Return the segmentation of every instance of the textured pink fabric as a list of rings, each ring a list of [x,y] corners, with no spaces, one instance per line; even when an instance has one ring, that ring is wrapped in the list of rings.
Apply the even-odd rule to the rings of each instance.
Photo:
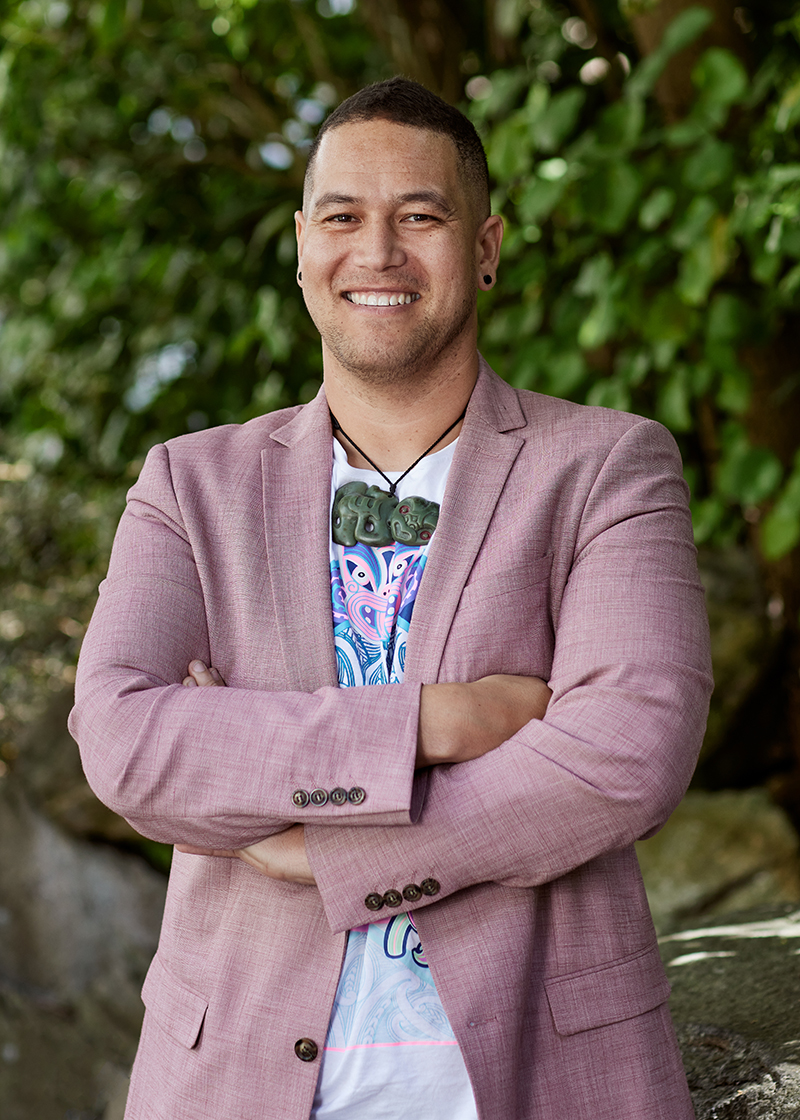
[[[147,1012],[127,1115],[130,1120],[306,1120],[313,1097],[318,1063],[298,1061],[293,1043],[303,1036],[323,1043],[348,928],[385,916],[365,909],[364,896],[435,877],[441,893],[414,906],[425,951],[469,1070],[482,1120],[685,1120],[693,1115],[665,1002],[668,991],[631,842],[661,825],[685,791],[701,740],[710,688],[707,627],[677,450],[669,434],[649,420],[512,390],[483,365],[460,439],[409,636],[404,685],[337,690],[328,571],[330,429],[323,395],[304,408],[182,438],[152,451],[121,523],[109,572],[83,650],[72,722],[90,781],[103,799],[151,838],[238,847],[302,819],[319,889],[272,882],[239,862],[176,854],[159,950],[143,991]],[[420,682],[473,679],[491,672],[533,673],[549,680],[554,693],[548,713],[484,759],[413,776]],[[362,805],[295,808],[294,789],[363,786]],[[179,683],[193,656],[210,658],[231,686],[228,690],[182,690]]]

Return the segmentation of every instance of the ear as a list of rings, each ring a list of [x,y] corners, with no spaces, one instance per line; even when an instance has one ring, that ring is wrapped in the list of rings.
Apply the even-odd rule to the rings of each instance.
[[[502,218],[498,215],[492,215],[484,221],[478,229],[476,236],[476,264],[478,280],[478,287],[482,290],[489,290],[494,284],[499,264],[500,252],[504,229]]]
[[[297,210],[294,215],[297,245],[298,267],[302,271],[302,259],[305,228],[305,220],[302,210]]]

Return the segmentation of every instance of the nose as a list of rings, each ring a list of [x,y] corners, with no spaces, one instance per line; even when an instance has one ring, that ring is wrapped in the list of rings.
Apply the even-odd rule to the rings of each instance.
[[[402,245],[401,240],[393,222],[376,219],[366,223],[359,232],[353,262],[364,268],[379,272],[389,268],[401,266],[406,262],[406,253]]]

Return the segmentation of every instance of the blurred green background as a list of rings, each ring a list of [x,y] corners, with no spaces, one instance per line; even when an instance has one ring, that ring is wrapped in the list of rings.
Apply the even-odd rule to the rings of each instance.
[[[797,3],[660,0],[235,0],[25,0],[0,7],[0,672],[3,717],[0,759],[13,766],[17,738],[46,693],[68,686],[126,490],[152,444],[183,432],[246,418],[314,395],[321,373],[319,343],[296,286],[293,223],[309,140],[329,109],[361,85],[401,71],[424,82],[469,113],[487,143],[496,209],[506,218],[507,235],[499,283],[481,302],[483,353],[515,385],[657,417],[676,434],[685,458],[698,543],[721,551],[744,548],[755,569],[772,639],[761,703],[771,730],[749,745],[751,772],[737,780],[775,776],[777,794],[800,821],[800,369],[797,338],[800,302],[800,17]]]
[[[0,779],[25,775],[25,745],[38,718],[66,708],[75,664],[126,492],[151,445],[167,438],[310,399],[321,384],[320,345],[295,283],[294,211],[299,203],[305,155],[318,123],[333,106],[367,82],[405,72],[459,105],[474,121],[487,146],[495,207],[507,224],[498,286],[481,298],[482,351],[498,372],[517,386],[653,416],[673,430],[683,451],[712,615],[719,686],[697,785],[708,790],[762,785],[800,824],[800,10],[790,0],[702,0],[140,0],[26,0],[0,6]],[[134,837],[62,797],[70,782],[51,777],[27,783],[56,820],[80,835],[134,844]],[[156,864],[167,856],[152,846],[147,853]]]

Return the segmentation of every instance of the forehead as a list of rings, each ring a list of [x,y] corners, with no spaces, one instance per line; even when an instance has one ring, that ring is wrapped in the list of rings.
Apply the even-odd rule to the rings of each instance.
[[[362,198],[391,197],[416,191],[433,190],[444,195],[454,207],[465,200],[465,194],[456,146],[448,136],[429,130],[382,120],[343,124],[325,133],[318,148],[311,174],[310,190],[306,202],[311,208],[321,196],[333,194]]]

